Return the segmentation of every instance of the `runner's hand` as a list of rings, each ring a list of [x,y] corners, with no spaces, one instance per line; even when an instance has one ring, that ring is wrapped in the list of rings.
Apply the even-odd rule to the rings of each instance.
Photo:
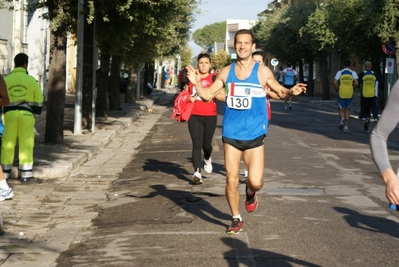
[[[306,87],[307,85],[303,83],[298,83],[293,87],[292,87],[290,91],[292,91],[289,93],[293,96],[300,95],[298,94],[305,93],[307,89]]]
[[[198,71],[191,66],[189,65],[190,66],[186,66],[187,73],[187,77],[190,81],[191,83],[195,85],[196,84],[201,81]]]

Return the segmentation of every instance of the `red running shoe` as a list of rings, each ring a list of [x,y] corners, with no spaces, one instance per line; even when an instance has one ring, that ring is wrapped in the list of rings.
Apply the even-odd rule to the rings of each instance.
[[[247,186],[245,190],[246,195],[246,199],[245,206],[247,212],[252,213],[250,212],[255,212],[258,206],[258,202],[256,194],[256,192],[254,192],[253,196],[249,197],[247,193]]]
[[[240,233],[241,229],[242,231],[243,222],[242,220],[241,222],[239,218],[233,218],[231,226],[228,227],[226,231],[227,234],[234,235]]]

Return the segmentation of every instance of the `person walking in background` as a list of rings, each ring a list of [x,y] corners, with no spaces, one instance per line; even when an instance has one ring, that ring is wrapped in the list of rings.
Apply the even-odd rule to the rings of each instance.
[[[166,69],[165,72],[165,87],[168,87],[170,82],[170,78],[169,69]]]
[[[354,90],[358,85],[358,76],[356,72],[350,69],[350,61],[345,59],[344,64],[344,69],[338,71],[335,76],[333,84],[338,94],[338,106],[339,110],[338,113],[341,120],[339,125],[339,129],[345,133],[349,132],[348,126],[350,115],[350,109],[353,102],[354,94]]]
[[[191,66],[186,67],[188,71],[187,78],[194,84],[199,95],[204,101],[209,101],[224,91],[226,96],[225,107],[222,125],[222,138],[224,149],[224,156],[226,172],[226,179],[225,192],[232,216],[232,224],[226,229],[226,234],[237,234],[242,230],[243,222],[240,212],[239,205],[240,194],[238,190],[240,161],[242,156],[249,171],[245,192],[246,196],[245,207],[248,212],[254,212],[258,206],[257,192],[263,187],[264,159],[264,141],[267,131],[268,117],[265,97],[266,93],[265,88],[269,87],[283,99],[290,94],[296,95],[306,91],[306,84],[299,83],[290,90],[281,86],[275,79],[272,71],[267,67],[256,62],[252,58],[252,53],[255,49],[254,36],[251,30],[243,29],[236,32],[234,39],[234,47],[237,57],[236,61],[222,69],[211,86],[205,89],[202,87],[200,74]]]
[[[284,84],[284,73],[282,68],[280,65],[279,69],[278,73],[279,73],[277,81],[282,85]]]
[[[386,105],[376,126],[373,130],[370,137],[370,146],[373,158],[382,178],[386,188],[386,196],[390,204],[399,205],[399,180],[397,175],[391,165],[389,158],[387,145],[387,141],[390,135],[399,123],[399,81],[397,81],[392,88]]]
[[[19,161],[19,169],[21,174],[20,178],[21,182],[39,183],[43,181],[33,177],[33,152],[35,135],[34,131],[35,119],[34,115],[40,115],[43,103],[43,95],[38,83],[35,78],[27,74],[28,56],[23,53],[15,55],[14,61],[15,67],[13,71],[4,78],[7,88],[9,99],[9,104],[4,107],[5,127],[2,141],[1,156],[1,163],[5,178],[8,178],[12,170],[14,159],[14,152],[18,139]]]
[[[0,201],[2,201],[13,198],[13,191],[9,186],[4,176],[3,170],[4,169],[0,168]],[[9,104],[9,99],[5,82],[2,76],[0,74],[0,107],[5,106]],[[4,128],[3,122],[1,119],[2,134],[3,134]],[[1,145],[1,141],[0,139],[0,143]]]
[[[188,121],[188,127],[192,142],[192,161],[194,169],[194,173],[192,177],[192,182],[195,184],[203,184],[201,171],[202,163],[202,152],[203,150],[204,169],[206,173],[211,173],[213,169],[211,156],[212,150],[212,142],[217,122],[217,109],[215,99],[205,102],[198,96],[195,85],[190,81],[188,89],[191,95],[190,101],[194,103],[194,106],[192,110],[191,115]],[[200,76],[200,83],[203,88],[209,88],[213,82],[215,75],[210,73],[211,65],[211,59],[209,54],[202,53],[198,55],[197,60],[198,72]]]
[[[187,78],[186,76],[187,72],[185,68],[182,68],[179,72],[178,80],[179,86],[179,87],[181,91],[184,90],[185,86],[187,83]]]
[[[278,94],[271,90],[270,89],[269,87],[266,87],[266,99],[267,103],[268,121],[270,122],[272,115],[271,111],[270,98],[277,100],[281,99],[280,98]],[[256,63],[257,61],[260,65],[264,65],[264,55],[262,51],[258,50],[257,50],[252,53],[252,58]]]
[[[288,63],[286,68],[283,71],[283,83],[285,88],[291,89],[295,84],[296,79],[298,74],[297,73],[292,67],[292,63]],[[292,99],[290,95],[289,97],[284,99],[285,105],[284,111],[285,110],[292,110],[292,106],[291,101]]]
[[[363,65],[364,71],[359,74],[358,77],[360,87],[361,97],[361,109],[362,113],[360,117],[365,118],[364,125],[364,131],[367,132],[369,131],[370,114],[375,99],[375,95],[376,89],[378,92],[378,86],[379,82],[377,77],[371,69],[372,65],[370,61],[366,61]]]

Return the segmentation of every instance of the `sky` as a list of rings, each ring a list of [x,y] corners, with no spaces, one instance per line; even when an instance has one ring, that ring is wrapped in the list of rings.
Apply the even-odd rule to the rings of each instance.
[[[192,29],[191,30],[192,32],[207,25],[212,24],[218,22],[226,21],[228,19],[243,19],[256,20],[258,14],[266,9],[268,4],[273,0],[202,0],[203,4],[199,7],[202,13],[196,16],[196,20]],[[193,42],[190,42],[189,44],[193,51],[193,55],[196,55],[200,53],[202,49]]]

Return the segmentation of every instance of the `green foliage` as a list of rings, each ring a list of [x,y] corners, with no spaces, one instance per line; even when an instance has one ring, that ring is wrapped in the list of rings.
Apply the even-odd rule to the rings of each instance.
[[[301,27],[301,33],[307,36],[309,41],[309,45],[311,45],[314,52],[327,51],[331,51],[332,46],[335,44],[337,38],[335,34],[331,32],[327,25],[326,18],[326,13],[325,9],[317,8],[309,17],[308,21],[305,26]]]
[[[232,61],[230,57],[227,52],[222,50],[223,51],[218,51],[218,53],[216,54],[211,54],[212,64],[212,68],[216,69],[221,69],[228,64],[230,64]]]
[[[379,7],[379,5],[383,4],[381,7],[381,15],[375,18],[376,22],[375,24],[375,28],[373,28],[373,32],[377,34],[381,39],[384,42],[391,40],[396,40],[396,45],[399,49],[399,2],[396,0],[385,0],[383,1],[373,1],[373,7],[374,9]]]
[[[129,1],[120,5],[111,5],[109,0],[100,0],[95,2],[100,14],[98,17],[99,29],[102,33],[98,35],[98,41],[101,48],[111,52],[111,54],[117,54],[122,56],[124,62],[133,61],[137,64],[151,61],[158,56],[171,56],[178,53],[181,47],[188,42],[189,36],[189,30],[193,22],[193,17],[198,0],[171,0],[153,1],[147,0]]]
[[[300,3],[293,5],[286,5],[272,13],[267,15],[256,27],[255,31],[255,35],[259,43],[261,48],[273,54],[282,62],[299,62],[306,54],[306,57],[311,57],[315,54],[316,46],[313,42],[312,37],[308,32],[303,30],[308,22],[310,15],[314,12],[316,7],[315,4],[309,3]]]
[[[182,66],[186,66],[190,64],[192,55],[192,51],[191,47],[190,47],[186,44],[187,45],[183,46],[179,52],[181,59],[181,64]]]
[[[205,49],[207,49],[215,44],[213,43],[216,42],[224,42],[225,40],[226,28],[226,21],[222,22],[218,22],[208,25],[207,25],[200,29],[198,29],[193,33],[192,38],[195,43],[201,47]]]
[[[380,36],[389,35],[393,34],[393,31],[387,31],[388,29],[383,27],[378,24],[382,17],[386,17],[388,13],[384,9],[389,1],[378,1],[356,0],[346,1],[348,0],[330,0],[329,5],[326,7],[328,16],[327,22],[330,29],[337,37],[335,44],[336,49],[340,52],[341,56],[354,55],[360,63],[365,60],[370,60],[373,62],[378,63],[384,55],[381,49],[382,40]]]
[[[254,28],[255,35],[262,49],[271,53],[282,61],[290,61],[315,57],[321,54],[326,54],[336,51],[343,57],[353,54],[360,62],[367,59],[377,63],[383,56],[381,46],[382,42],[394,39],[399,47],[399,2],[395,0],[372,1],[366,0],[329,0],[321,7],[308,3],[300,3],[283,7],[270,14],[267,14]]]

